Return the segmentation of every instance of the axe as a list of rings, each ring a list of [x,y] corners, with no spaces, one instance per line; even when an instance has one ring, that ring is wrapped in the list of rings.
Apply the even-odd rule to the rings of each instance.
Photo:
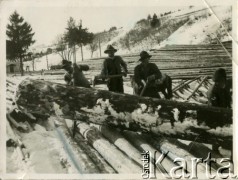
[[[141,80],[144,85],[144,86],[140,94],[140,96],[143,96],[144,92],[147,87],[148,81],[146,82],[143,80]]]
[[[102,83],[102,85],[104,81],[101,81],[101,83],[100,83],[100,79],[108,79],[120,77],[124,76],[124,74],[119,74],[115,75],[106,75],[108,76],[101,75],[93,76],[92,79],[92,84],[94,88],[96,84],[100,84]]]

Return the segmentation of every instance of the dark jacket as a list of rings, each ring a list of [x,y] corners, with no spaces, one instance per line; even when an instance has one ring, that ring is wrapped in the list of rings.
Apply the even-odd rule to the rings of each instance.
[[[230,91],[231,87],[231,83],[228,81],[224,89],[218,87],[216,84],[216,83],[210,87],[207,93],[208,99],[208,104],[211,106],[221,107],[226,108],[230,108],[231,106],[231,93]]]
[[[67,85],[72,85],[81,87],[85,87],[89,88],[90,87],[90,83],[89,82],[84,75],[82,71],[86,71],[90,69],[89,68],[87,65],[79,65],[73,64],[73,71],[72,73],[66,72],[64,76],[64,80],[66,81]]]
[[[141,91],[142,91],[143,85],[142,81],[143,79],[146,83],[147,82],[147,78],[152,75],[156,76],[155,77],[155,79],[159,79],[163,76],[162,75],[156,64],[152,63],[148,63],[146,67],[144,65],[140,64],[135,67],[134,72],[134,79],[138,87],[138,91],[134,92],[138,95],[140,95]],[[155,84],[155,80],[153,80],[148,83],[143,95],[144,96],[158,98],[160,98],[160,95],[158,94],[158,90]]]
[[[121,74],[122,72],[121,67],[123,68],[125,73],[127,73],[127,66],[126,64],[120,56],[114,56],[113,58],[109,58],[109,57],[104,60],[102,67],[101,75],[105,76],[110,75],[114,75]]]
[[[134,74],[135,82],[139,85],[143,85],[141,81],[142,80],[144,80],[146,82],[148,77],[152,75],[155,75],[155,79],[159,79],[163,76],[162,75],[156,64],[152,63],[148,63],[146,67],[145,67],[141,64],[140,64],[135,67]],[[149,84],[153,84],[155,82],[153,81]]]
[[[127,73],[127,66],[125,62],[124,62],[120,56],[114,56],[113,58],[109,58],[109,57],[104,60],[102,67],[101,75],[103,76],[114,75],[122,74],[121,66],[123,68],[125,73]],[[123,82],[123,81],[122,77],[117,77],[115,78],[110,78],[107,82],[107,84],[109,91],[117,92],[122,93],[124,93]]]

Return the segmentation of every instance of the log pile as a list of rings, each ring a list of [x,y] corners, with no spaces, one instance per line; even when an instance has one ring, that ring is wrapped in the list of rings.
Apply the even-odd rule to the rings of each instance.
[[[29,127],[40,119],[55,118],[58,123],[56,130],[59,137],[63,138],[67,145],[64,144],[66,151],[68,148],[78,153],[75,154],[78,160],[73,163],[80,173],[141,173],[141,152],[150,150],[151,152],[158,151],[159,154],[169,151],[168,155],[163,162],[163,167],[158,165],[157,168],[161,173],[168,172],[174,165],[173,160],[177,157],[187,158],[198,157],[206,158],[209,149],[200,143],[218,144],[227,149],[231,150],[232,142],[232,110],[227,109],[210,107],[196,104],[139,97],[130,95],[113,93],[106,91],[91,89],[71,87],[56,83],[37,80],[26,79],[19,84],[12,81],[7,81],[7,106],[9,114],[15,108],[26,117],[28,118]],[[189,48],[183,45],[180,50],[177,46],[168,51],[160,50],[162,51],[153,50],[155,63],[165,62],[164,71],[176,72],[183,71],[187,74],[191,71],[196,72],[191,76],[186,75],[186,80],[196,76],[197,79],[185,81],[179,85],[174,84],[174,96],[181,99],[187,99],[193,92],[190,85],[193,84],[196,90],[196,84],[202,81],[203,76],[197,76],[201,65],[205,62],[204,75],[210,76],[213,72],[215,68],[225,65],[229,69],[231,65],[221,48],[215,56],[216,46],[210,46],[203,49],[206,46],[188,47],[193,48],[196,52],[201,50],[199,57],[209,57],[214,56],[215,67],[209,67],[211,64],[206,64],[205,60],[190,67],[192,56],[189,52],[182,51]],[[173,52],[176,48],[176,53],[182,53],[178,64],[183,62],[186,67],[182,67],[176,65],[172,68],[167,65],[170,57],[172,65],[175,55],[168,56],[169,51]],[[65,122],[65,118],[78,122],[77,131],[74,138],[72,138],[72,129],[68,128]],[[129,66],[134,67],[138,54],[125,57]],[[95,66],[95,72],[98,72],[99,65],[103,60],[96,61],[90,60]],[[211,84],[206,78],[201,88],[207,88]],[[188,140],[193,141],[188,145],[184,144],[176,139]],[[204,165],[198,166],[198,172],[204,173],[205,169]],[[11,121],[12,116],[7,116],[16,131],[18,125]],[[211,166],[213,171],[219,168],[219,164]],[[196,96],[190,96],[191,100],[195,100]],[[15,87],[18,87],[15,100]],[[199,94],[203,91],[198,91],[193,94]],[[232,50],[227,44],[228,51]],[[222,158],[219,154],[215,157]],[[158,61],[162,57],[165,59]],[[87,123],[92,123],[90,127]],[[29,132],[28,128],[25,133]],[[187,92],[188,96],[184,96]],[[30,131],[34,131],[33,127]]]
[[[171,128],[170,116],[168,112],[175,107],[179,109],[181,108],[187,111],[186,116],[197,116],[194,110],[199,109],[206,111],[207,107],[191,104],[191,108],[185,103],[178,103],[170,101],[164,101],[147,98],[142,98],[131,96],[112,93],[111,94],[106,91],[99,91],[91,89],[77,88],[69,87],[62,85],[43,81],[31,80],[24,80],[19,86],[17,93],[17,105],[20,111],[26,113],[31,117],[44,113],[46,117],[55,117],[59,123],[56,128],[59,135],[65,138],[65,142],[71,141],[67,145],[80,154],[76,153],[81,162],[74,162],[80,173],[125,173],[129,171],[128,166],[115,156],[110,156],[116,153],[121,154],[121,158],[133,164],[130,169],[141,172],[140,152],[151,150],[151,152],[158,151],[159,155],[169,149],[168,157],[163,160],[162,166],[157,165],[157,172],[165,174],[173,167],[177,165],[173,163],[174,158],[179,157],[188,156],[200,157],[202,153],[195,149],[191,152],[190,149],[194,146],[178,145],[177,140],[169,141],[166,138],[160,139],[159,133],[153,131],[154,125],[148,127],[138,119],[134,119],[136,123],[129,123],[129,128],[135,131],[151,131],[156,134],[144,134],[139,135],[135,133],[127,131],[122,132],[114,128],[116,126],[121,130],[125,128],[127,124],[120,119],[127,116],[122,113],[116,114],[122,110],[119,101],[128,98],[130,103],[135,107],[137,102],[137,109],[142,111],[140,115],[150,115],[153,119],[155,112],[151,107],[161,105],[161,118],[164,118],[163,125],[167,124]],[[96,113],[87,112],[87,109],[92,108],[98,103],[103,107],[96,98],[104,99],[111,98],[113,105],[105,110],[104,117],[109,117],[107,122],[100,122],[95,120]],[[78,130],[73,140],[67,128],[62,124],[63,118],[67,117],[79,122]],[[230,116],[228,110],[212,108],[209,113],[214,112]],[[95,124],[91,128],[84,122],[94,122],[98,124],[107,123],[113,126],[99,126]],[[178,131],[178,134],[165,134],[166,137],[181,137]],[[204,173],[204,166],[198,166],[198,173]],[[205,139],[201,140],[199,136],[195,136],[199,142],[207,142]],[[172,129],[177,126],[176,122],[171,130],[177,133],[176,129]],[[228,138],[229,143],[229,136],[225,137],[218,135],[217,138]],[[140,108],[140,104],[148,105],[147,110],[145,106]],[[98,118],[103,114],[97,114]],[[193,138],[187,137],[191,140],[196,140]],[[124,109],[129,109],[127,105]],[[206,158],[206,153],[202,155]],[[93,94],[95,98],[91,99]],[[91,120],[86,117],[92,117]],[[67,97],[70,93],[72,96]],[[214,169],[220,168],[215,166]],[[77,108],[74,104],[78,104]],[[73,104],[76,108],[72,108]],[[165,104],[166,108],[162,108]],[[115,108],[113,112],[111,108]],[[110,119],[115,117],[118,119]],[[191,171],[188,168],[188,173]],[[189,154],[190,152],[195,154]],[[70,111],[71,108],[74,110]]]
[[[107,91],[84,88],[70,87],[64,85],[48,82],[36,80],[24,80],[19,86],[17,97],[17,103],[21,110],[25,109],[28,112],[36,115],[43,114],[47,116],[54,114],[53,102],[54,103],[58,104],[62,110],[65,116],[75,117],[75,115],[82,120],[99,124],[107,124],[117,126],[125,129],[129,129],[139,131],[147,131],[161,135],[161,134],[172,137],[191,140],[195,140],[202,142],[212,143],[216,142],[225,147],[231,146],[232,140],[232,110],[228,109],[212,107],[201,105],[172,101],[147,98],[130,95],[114,93]]]
[[[226,69],[229,77],[231,77],[232,65],[232,42],[227,42],[224,46],[220,45],[213,44],[195,45],[168,45],[163,48],[159,49],[152,49],[150,53],[151,53],[152,57],[150,61],[156,64],[162,72],[170,75],[174,79],[189,79],[194,78],[201,75],[211,77],[217,68],[222,67]],[[123,59],[127,62],[129,74],[133,74],[135,66],[138,64],[139,55],[139,51],[138,54],[122,55]],[[84,63],[88,64],[93,72],[94,71],[99,72],[103,62],[104,58],[97,58],[90,60],[84,61]]]

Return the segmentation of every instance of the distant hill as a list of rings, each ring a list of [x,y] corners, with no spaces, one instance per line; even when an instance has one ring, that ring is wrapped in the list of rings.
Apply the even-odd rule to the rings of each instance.
[[[195,44],[218,43],[221,41],[226,41],[231,40],[230,36],[232,29],[232,11],[230,6],[217,6],[209,8],[192,6],[179,9],[177,11],[169,12],[162,14],[151,12],[151,15],[137,21],[131,29],[126,29],[123,27],[112,27],[109,29],[95,34],[95,38],[91,46],[87,45],[83,49],[85,59],[96,58],[105,56],[104,51],[107,45],[111,44],[118,49],[118,54],[129,54],[134,53],[139,54],[140,51],[160,48],[170,44]],[[60,56],[53,53],[48,56],[50,66],[51,65],[58,65],[61,61]],[[39,58],[36,69],[46,69],[46,58]],[[76,56],[79,62],[81,58],[80,50],[78,48]],[[154,14],[157,16],[158,21],[153,22]]]
[[[115,46],[119,50],[118,52],[123,54],[128,53],[137,53],[142,50],[148,50],[152,48],[159,48],[164,46],[167,44],[185,44],[216,43],[219,41],[225,41],[230,40],[229,33],[231,33],[232,27],[231,16],[232,18],[231,7],[217,6],[210,9],[202,7],[195,7],[192,6],[172,12],[168,12],[163,14],[156,14],[160,22],[158,26],[152,27],[151,24],[153,20],[153,16],[149,18],[147,17],[136,22],[132,29],[128,29],[112,27],[109,31],[106,31],[96,34],[96,37],[101,37],[94,40],[96,41],[101,40],[101,46],[102,52],[106,48],[107,44],[111,44]],[[94,54],[93,57],[99,57],[98,49]]]

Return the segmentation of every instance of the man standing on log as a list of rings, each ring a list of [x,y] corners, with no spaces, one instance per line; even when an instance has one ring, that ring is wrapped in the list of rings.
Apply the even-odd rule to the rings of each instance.
[[[82,71],[87,71],[89,70],[89,66],[87,65],[79,65],[79,66],[75,63],[74,62],[72,67],[72,62],[67,60],[62,60],[62,66],[65,71],[66,69],[66,72],[64,76],[64,79],[67,84],[68,85],[72,85],[82,87],[90,88],[90,84],[88,80],[85,77]]]
[[[149,61],[152,56],[147,53],[149,52],[143,51],[140,54],[140,58],[139,60],[141,63],[135,67],[134,72],[134,80],[136,84],[138,87],[135,93],[139,95],[144,96],[156,98],[160,98],[160,95],[158,94],[158,90],[155,84],[155,80],[163,78],[162,77],[162,75],[156,64],[152,63],[149,63]]]
[[[123,79],[122,76],[127,76],[127,66],[126,64],[120,56],[115,56],[115,52],[118,51],[112,45],[108,45],[106,50],[103,52],[109,55],[108,56],[104,61],[102,67],[101,75],[103,79],[108,78],[107,86],[108,86],[109,91],[124,93],[123,83]],[[124,71],[121,70],[121,66],[122,67]]]
[[[213,79],[215,83],[210,88],[207,93],[208,99],[208,103],[211,107],[212,106],[227,108],[231,108],[231,91],[230,93],[231,87],[231,82],[227,80],[226,76],[226,72],[225,69],[221,68],[220,68],[216,70],[214,74]]]

